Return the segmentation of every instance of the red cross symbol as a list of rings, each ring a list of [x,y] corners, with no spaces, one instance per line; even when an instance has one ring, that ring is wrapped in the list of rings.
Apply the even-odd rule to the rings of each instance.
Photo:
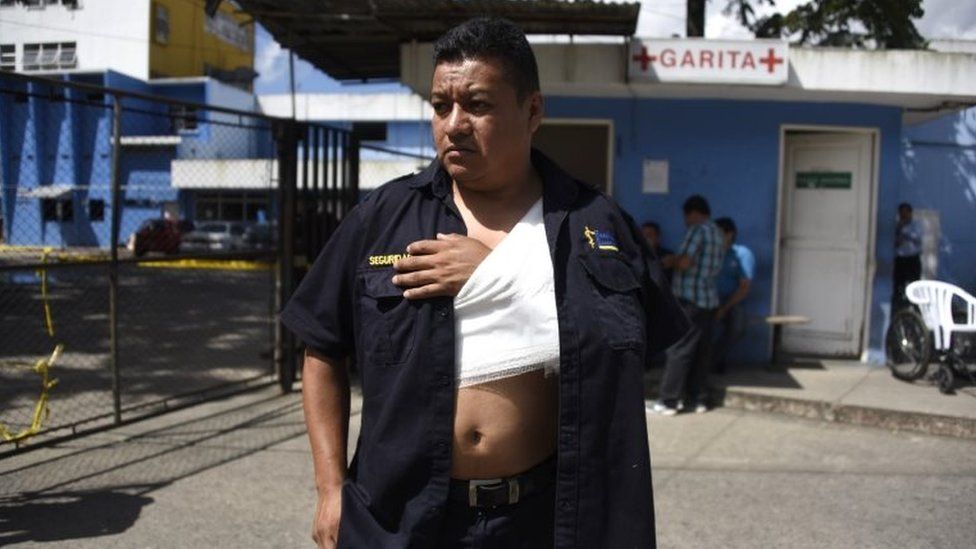
[[[646,46],[641,46],[641,53],[633,55],[632,59],[635,61],[640,62],[642,72],[648,70],[648,65],[656,60],[658,56],[649,55]]]
[[[759,62],[766,65],[769,73],[774,73],[776,65],[781,64],[785,61],[783,58],[775,56],[775,52],[773,48],[769,48],[768,53],[766,57],[760,58]]]

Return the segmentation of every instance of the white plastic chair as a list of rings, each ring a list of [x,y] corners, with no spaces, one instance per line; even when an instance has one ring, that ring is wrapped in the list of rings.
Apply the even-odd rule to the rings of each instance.
[[[921,280],[910,283],[905,290],[907,298],[913,303],[919,306],[924,322],[933,333],[933,340],[936,349],[941,352],[948,351],[951,347],[951,340],[953,332],[976,332],[976,298],[954,285],[944,282],[928,280]],[[965,323],[956,323],[953,317],[952,304],[955,298],[961,299],[966,305],[967,312]]]

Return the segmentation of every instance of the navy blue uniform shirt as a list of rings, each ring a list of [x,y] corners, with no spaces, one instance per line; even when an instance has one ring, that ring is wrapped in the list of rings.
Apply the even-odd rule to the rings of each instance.
[[[450,296],[409,302],[392,282],[392,264],[412,241],[435,238],[436,233],[466,234],[465,224],[453,201],[452,180],[436,159],[424,172],[392,181],[375,190],[346,216],[281,313],[281,321],[309,346],[332,358],[354,355],[360,371],[363,400],[358,445],[342,490],[342,513],[338,536],[340,547],[428,547],[436,540],[448,492],[456,392],[453,300]],[[531,161],[543,180],[544,222],[553,264],[560,344],[558,439],[554,547],[654,547],[655,541],[652,489],[643,389],[646,358],[680,338],[688,324],[663,278],[662,269],[631,218],[605,195],[574,179],[535,150]]]

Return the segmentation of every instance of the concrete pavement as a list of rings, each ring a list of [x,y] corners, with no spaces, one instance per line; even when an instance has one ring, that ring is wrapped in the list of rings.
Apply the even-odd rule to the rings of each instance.
[[[648,419],[660,547],[970,547],[973,541],[971,522],[976,511],[976,441],[905,433],[720,408],[707,414]],[[0,545],[27,546],[56,544],[67,547],[311,547],[308,532],[315,498],[298,394],[280,397],[271,388],[180,411],[60,445],[0,460]],[[359,427],[354,420],[350,437],[354,441]]]
[[[774,412],[827,421],[884,428],[890,430],[908,431],[976,439],[976,389],[964,379],[959,382],[954,395],[942,395],[930,380],[924,378],[914,382],[906,382],[894,378],[886,367],[850,361],[805,359],[785,368],[772,368],[760,366],[734,368],[723,376],[713,376],[712,382],[722,396],[724,406],[746,410]]]

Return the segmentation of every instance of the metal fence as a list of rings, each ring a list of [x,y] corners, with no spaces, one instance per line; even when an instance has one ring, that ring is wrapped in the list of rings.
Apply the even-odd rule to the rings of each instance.
[[[358,197],[358,143],[347,131],[318,125],[104,87],[103,75],[69,75],[57,80],[0,73],[0,432],[0,456],[39,444],[124,423],[221,395],[278,381],[285,390],[291,387],[298,359],[294,339],[276,322],[275,314],[308,263]],[[191,82],[178,92],[194,95]]]

